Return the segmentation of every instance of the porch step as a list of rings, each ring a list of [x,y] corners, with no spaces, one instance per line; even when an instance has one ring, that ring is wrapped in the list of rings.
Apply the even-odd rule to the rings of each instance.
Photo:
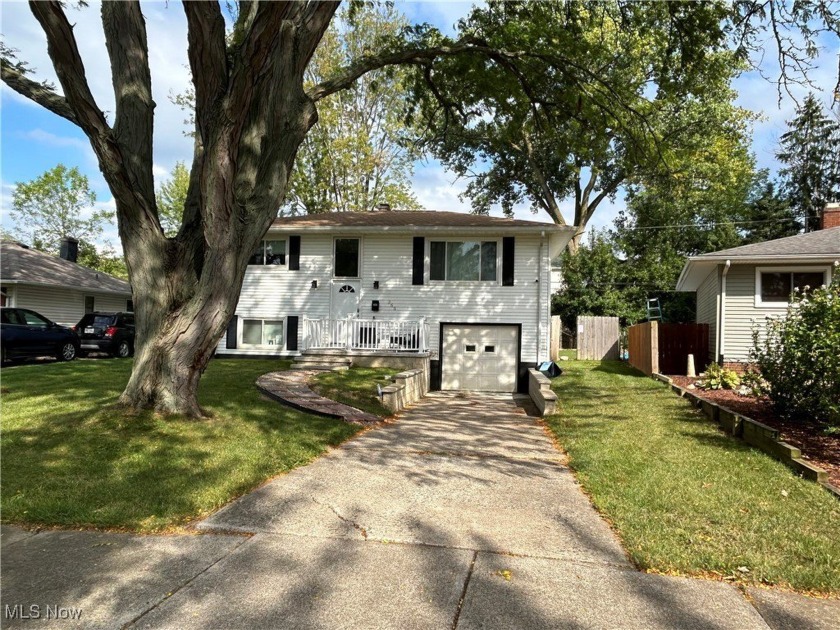
[[[348,351],[344,348],[311,348],[304,350],[301,356],[338,356],[345,357]]]
[[[341,355],[312,355],[306,352],[295,358],[295,363],[306,364],[312,364],[349,365],[351,364],[351,360],[345,356]]]
[[[308,349],[296,358],[290,369],[296,370],[344,371],[349,369],[351,361],[346,355],[345,349],[328,349],[318,350]]]
[[[307,363],[301,363],[295,362],[290,366],[290,370],[328,371],[348,371],[350,366],[349,361],[345,364],[329,364]]]

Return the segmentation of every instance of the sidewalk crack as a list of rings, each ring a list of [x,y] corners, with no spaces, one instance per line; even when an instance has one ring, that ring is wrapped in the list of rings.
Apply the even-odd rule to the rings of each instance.
[[[342,515],[334,506],[320,501],[314,497],[311,499],[317,504],[327,508],[333,512],[341,521],[350,525],[360,533],[364,540],[368,540],[368,534],[366,528],[365,528],[355,521]]]
[[[472,558],[464,584],[461,596],[458,603],[452,626],[452,630],[456,630],[465,600],[467,592],[477,558],[478,551],[474,551]]]

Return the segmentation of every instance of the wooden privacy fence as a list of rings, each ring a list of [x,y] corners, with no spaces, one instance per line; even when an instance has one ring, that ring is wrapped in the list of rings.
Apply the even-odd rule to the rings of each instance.
[[[577,358],[585,360],[618,360],[620,355],[619,348],[619,334],[620,330],[618,317],[578,316],[577,321]]]
[[[688,355],[693,353],[697,371],[702,371],[709,362],[709,328],[707,324],[680,324],[662,323],[654,321],[635,325],[628,328],[629,364],[648,375],[656,373],[675,375],[682,375],[686,373]]]
[[[637,369],[650,376],[654,373],[659,373],[658,330],[658,322],[653,321],[631,326],[627,329],[628,339],[628,345],[629,363]]]
[[[686,375],[687,359],[689,354],[694,355],[694,362],[697,372],[704,370],[709,361],[709,324],[692,324],[660,323],[658,344],[659,354],[659,369],[661,374]]]

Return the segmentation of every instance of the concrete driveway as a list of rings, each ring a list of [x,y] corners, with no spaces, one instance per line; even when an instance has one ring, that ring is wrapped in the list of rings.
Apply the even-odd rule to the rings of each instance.
[[[369,431],[311,464],[270,481],[197,525],[203,536],[156,537],[64,532],[29,535],[6,527],[3,540],[3,604],[54,604],[82,608],[87,616],[78,623],[62,620],[54,627],[238,628],[768,628],[759,611],[777,628],[822,627],[837,620],[837,603],[755,593],[756,608],[729,584],[643,574],[632,569],[614,535],[588,502],[539,422],[525,414],[510,395],[466,395],[434,393],[387,426]],[[6,617],[3,628],[33,623]]]

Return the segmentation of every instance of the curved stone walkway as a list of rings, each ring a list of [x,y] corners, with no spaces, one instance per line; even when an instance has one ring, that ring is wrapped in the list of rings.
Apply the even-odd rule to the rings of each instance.
[[[259,377],[256,382],[257,388],[265,395],[281,403],[303,411],[329,417],[339,418],[349,423],[364,425],[371,425],[381,422],[381,418],[353,407],[324,397],[311,390],[307,384],[312,377],[321,372],[316,370],[296,370],[290,371],[270,372]]]

